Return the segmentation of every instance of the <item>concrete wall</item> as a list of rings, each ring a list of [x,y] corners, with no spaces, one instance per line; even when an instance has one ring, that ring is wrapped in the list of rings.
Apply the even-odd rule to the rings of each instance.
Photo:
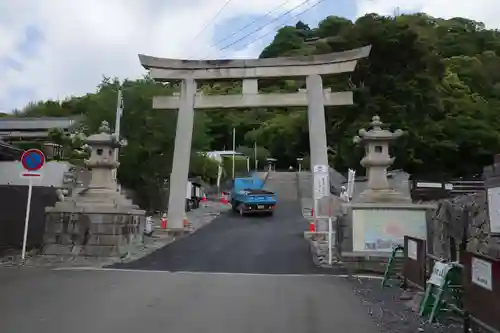
[[[37,179],[34,183],[34,186],[51,187],[49,186],[59,187],[63,187],[64,173],[69,171],[71,167],[71,164],[64,162],[51,161],[44,166],[41,179]],[[8,161],[6,162],[0,162],[0,185],[27,186],[29,181],[25,178],[21,178],[20,175],[24,170],[20,162],[14,161]]]
[[[21,248],[23,238],[26,207],[28,190],[28,186],[18,186],[0,185],[0,253],[2,249],[11,248]],[[32,200],[30,212],[30,218],[28,234],[28,248],[38,247],[42,245],[43,235],[45,224],[45,207],[52,206],[57,202],[56,188],[47,187],[33,187]]]

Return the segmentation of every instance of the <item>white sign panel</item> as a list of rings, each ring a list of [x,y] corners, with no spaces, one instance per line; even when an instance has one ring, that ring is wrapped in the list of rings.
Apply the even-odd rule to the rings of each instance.
[[[329,191],[328,166],[326,165],[315,165],[313,169],[314,173],[313,172],[314,184],[314,199],[320,199],[329,195]]]
[[[352,220],[353,226],[353,251],[385,252],[390,253],[396,245],[404,244],[404,236],[407,235],[416,238],[425,240],[427,235],[426,228],[426,212],[422,210],[388,209],[357,209],[353,208],[353,216]]]
[[[432,272],[432,273],[428,281],[430,283],[436,286],[443,286],[445,281],[445,277],[450,267],[446,264],[441,262],[435,262]]]
[[[473,257],[471,263],[472,273],[472,277],[471,281],[473,283],[491,291],[492,291],[492,268],[491,263],[481,259]]]
[[[417,260],[417,244],[414,240],[408,239],[407,248],[408,259],[409,258],[413,260]]]
[[[421,182],[417,182],[416,186],[422,188],[442,188],[442,184],[441,183],[437,183]]]
[[[313,169],[313,172],[316,173],[328,173],[328,166],[326,165],[315,165]]]
[[[487,192],[488,194],[488,208],[490,225],[490,229],[491,233],[500,233],[500,186],[495,188],[489,188]]]

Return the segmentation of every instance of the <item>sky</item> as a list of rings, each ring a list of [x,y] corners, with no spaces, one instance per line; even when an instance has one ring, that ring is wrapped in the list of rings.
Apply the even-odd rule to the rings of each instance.
[[[295,24],[299,19],[313,27],[328,15],[342,16],[353,20],[367,13],[391,15],[398,6],[400,13],[425,12],[434,16],[447,18],[460,16],[484,22],[488,28],[500,28],[500,0],[455,1],[447,0],[324,0],[314,6],[319,0],[253,0],[231,0],[218,16],[213,19],[228,0],[41,0],[0,0],[0,112],[10,112],[15,108],[20,109],[32,101],[51,99],[55,100],[82,95],[95,91],[103,76],[133,79],[147,73],[139,64],[138,53],[161,57],[194,59],[225,58],[255,58],[272,39],[276,30],[287,24]],[[256,19],[255,23],[240,31]]]

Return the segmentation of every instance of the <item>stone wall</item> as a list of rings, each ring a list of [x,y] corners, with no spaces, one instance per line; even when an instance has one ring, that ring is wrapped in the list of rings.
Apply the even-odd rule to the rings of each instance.
[[[469,252],[483,254],[491,257],[500,259],[500,237],[491,235],[489,229],[489,222],[487,198],[486,191],[482,192],[438,201],[438,208],[430,226],[432,235],[429,251],[438,256],[450,259],[455,259],[454,250],[458,251],[466,248]]]
[[[43,253],[47,255],[76,255],[106,257],[120,257],[127,254],[130,246],[134,244],[142,242],[142,232],[144,229],[144,216],[140,215],[132,215],[126,212],[122,214],[118,213],[107,214],[105,213],[81,213],[59,212],[47,212],[46,219]]]

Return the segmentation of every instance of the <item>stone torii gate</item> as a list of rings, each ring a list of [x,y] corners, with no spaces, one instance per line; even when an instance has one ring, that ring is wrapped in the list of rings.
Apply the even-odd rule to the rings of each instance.
[[[168,213],[168,223],[172,229],[182,230],[185,205],[185,193],[187,184],[195,109],[204,109],[274,107],[307,106],[309,130],[311,166],[328,165],[324,106],[353,105],[353,92],[332,92],[328,89],[324,90],[321,75],[329,75],[354,71],[358,60],[369,55],[371,47],[368,46],[343,52],[305,57],[275,58],[244,60],[190,60],[170,59],[139,55],[142,66],[150,72],[150,77],[157,81],[181,81],[181,91],[179,96],[154,96],[152,109],[179,110],[177,124],[173,163],[170,184],[170,191]],[[306,90],[293,93],[281,93],[259,94],[258,79],[271,78],[296,78],[306,77]],[[203,95],[197,91],[197,81],[210,80],[232,80],[242,79],[242,95]],[[327,208],[324,204],[316,209],[316,215],[327,214]],[[327,174],[323,179],[329,194],[329,180]]]

